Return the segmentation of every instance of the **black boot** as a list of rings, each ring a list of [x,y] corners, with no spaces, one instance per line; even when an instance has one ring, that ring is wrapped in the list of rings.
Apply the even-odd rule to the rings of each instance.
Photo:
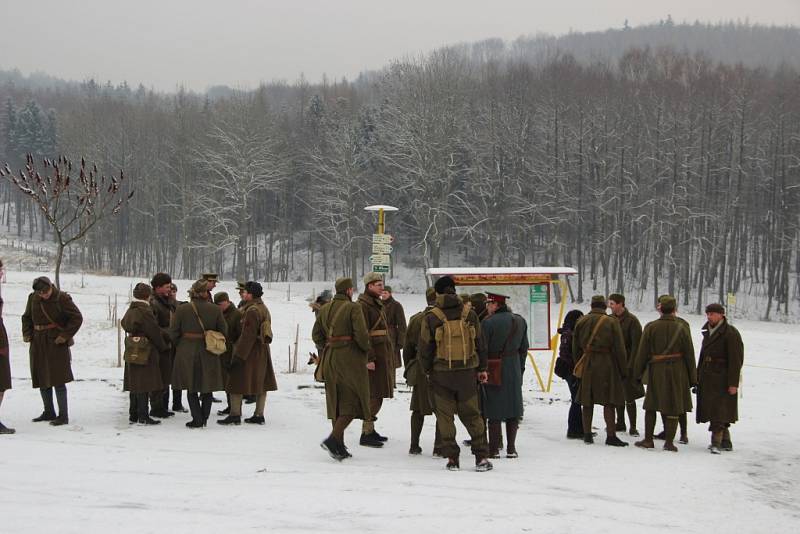
[[[320,445],[323,449],[327,451],[331,458],[340,462],[348,456],[345,452],[344,445],[331,435],[323,441]]]
[[[501,432],[501,422],[497,421],[489,421],[488,424],[489,446],[489,458],[499,458],[499,447]]]
[[[55,410],[53,402],[53,388],[40,388],[40,394],[42,398],[44,408],[42,414],[32,420],[34,422],[51,421],[56,418]]]
[[[376,437],[376,433],[374,431],[368,434],[362,434],[359,442],[361,446],[365,446],[375,448],[382,448],[385,443]]]
[[[237,425],[237,426],[241,424],[241,416],[228,415],[226,418],[218,420],[217,423],[221,425]]]
[[[264,425],[265,424],[265,420],[264,416],[260,416],[252,415],[254,416],[244,419],[245,423],[254,424]]]
[[[183,406],[182,401],[182,390],[177,390],[173,388],[172,391],[172,411],[174,412],[185,413],[189,411]]]
[[[13,434],[15,433],[15,429],[6,427],[1,421],[0,423],[0,435],[8,435]]]
[[[55,388],[56,398],[59,412],[58,417],[51,421],[49,425],[56,426],[61,426],[69,423],[67,389],[65,385],[62,385]]]
[[[204,426],[206,424],[211,412],[212,402],[212,398],[213,398],[211,393],[206,393],[201,395],[202,413]]]
[[[199,428],[204,426],[203,416],[199,398],[197,392],[187,392],[187,397],[192,419],[192,420],[185,425],[190,428]]]

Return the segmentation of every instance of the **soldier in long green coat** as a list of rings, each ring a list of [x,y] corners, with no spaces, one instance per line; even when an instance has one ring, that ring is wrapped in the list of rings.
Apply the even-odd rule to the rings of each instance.
[[[724,307],[719,304],[711,304],[706,307],[707,322],[702,329],[703,339],[698,364],[699,372],[697,422],[702,423],[708,422],[711,435],[710,451],[715,454],[733,449],[729,426],[738,420],[738,389],[744,356],[743,344],[740,333],[726,320]]]
[[[657,301],[656,309],[660,314],[661,310],[661,303],[664,301],[675,301],[675,309],[671,314],[680,325],[683,326],[691,339],[691,328],[688,322],[681,317],[677,315],[678,311],[677,300],[670,295],[660,295]],[[682,444],[688,444],[688,421],[686,413],[681,413],[678,417],[680,435],[678,442]],[[655,439],[664,440],[667,432],[664,430],[655,435]],[[666,428],[666,421],[662,415],[663,428]],[[646,381],[646,372],[645,379]]]
[[[591,430],[594,404],[604,405],[604,418],[606,425],[606,444],[614,446],[628,446],[616,436],[616,407],[624,405],[625,399],[623,382],[627,375],[627,355],[619,321],[606,315],[607,301],[603,295],[594,295],[591,300],[591,311],[576,323],[573,338],[573,360],[578,366],[581,357],[586,353],[587,360],[578,389],[578,400],[582,407],[582,415],[585,443],[590,444],[594,442]]]
[[[665,425],[665,450],[677,451],[674,440],[678,424],[678,416],[692,410],[690,388],[697,382],[694,350],[690,335],[686,328],[673,317],[672,313],[675,308],[675,298],[661,300],[661,317],[657,320],[647,324],[642,335],[634,365],[633,374],[636,380],[640,381],[644,373],[648,372],[648,387],[644,402],[645,416],[645,438],[635,443],[637,447],[654,449],[654,431],[656,420],[656,412],[661,412]]]
[[[123,390],[130,392],[131,406],[129,417],[131,423],[137,422],[143,425],[153,425],[161,423],[149,417],[148,404],[149,393],[163,390],[163,383],[161,378],[160,359],[164,354],[168,354],[169,338],[159,327],[149,301],[151,294],[151,286],[140,282],[133,288],[133,300],[121,321],[121,326],[128,336],[135,338],[144,337],[149,341],[149,357],[146,364],[137,364],[125,362],[123,386]]]
[[[33,287],[34,292],[29,295],[25,311],[22,316],[22,326],[23,340],[30,344],[30,360],[32,387],[39,388],[44,407],[43,413],[34,419],[34,422],[49,421],[52,426],[69,424],[66,384],[74,380],[71,365],[71,350],[72,340],[82,324],[82,315],[69,294],[61,291],[53,285],[47,277],[42,276],[34,280]],[[54,389],[59,410],[57,417],[53,404],[53,393]]]
[[[332,421],[332,432],[321,444],[335,460],[341,461],[350,455],[344,443],[344,432],[353,419],[371,419],[368,368],[374,368],[374,354],[370,353],[370,339],[361,306],[352,302],[355,286],[350,278],[339,278],[335,284],[336,295],[319,310],[312,332],[312,337],[321,359],[320,365],[325,384],[327,417]]]
[[[515,442],[520,419],[523,415],[522,382],[528,348],[527,324],[524,318],[511,312],[506,302],[506,296],[488,292],[487,308],[489,315],[480,325],[490,359],[499,359],[501,379],[499,386],[488,383],[484,386],[486,396],[483,407],[483,417],[488,420],[489,458],[499,458],[499,450],[502,433],[502,421],[506,426],[506,453],[508,458],[516,458],[518,454],[515,446]]]
[[[361,307],[368,329],[370,341],[370,351],[374,356],[374,369],[369,371],[370,389],[370,407],[371,419],[363,421],[360,445],[379,448],[388,439],[377,432],[374,423],[381,408],[384,398],[393,398],[393,393],[395,382],[395,374],[394,351],[381,296],[383,289],[383,279],[379,273],[367,273],[363,280],[365,287],[364,292],[358,297],[358,303]]]
[[[263,290],[259,282],[247,281],[243,295],[245,303],[241,310],[242,319],[241,334],[233,349],[226,391],[231,395],[231,414],[217,423],[224,425],[233,424],[238,425],[241,421],[241,408],[244,395],[256,395],[256,405],[254,415],[244,421],[253,424],[265,424],[264,411],[268,391],[277,390],[277,385],[268,345],[272,342],[271,316],[262,299]]]
[[[214,303],[218,305],[223,314],[227,326],[226,345],[226,351],[220,357],[223,381],[226,385],[228,381],[228,371],[231,361],[233,347],[241,334],[241,321],[242,317],[240,311],[231,301],[227,292],[218,292],[213,296]],[[230,394],[226,392],[227,402],[227,408],[217,411],[217,415],[226,415],[230,414]]]
[[[212,392],[223,390],[221,367],[219,356],[208,352],[206,348],[204,330],[213,330],[226,335],[227,326],[219,308],[208,300],[207,280],[197,280],[189,292],[190,302],[179,305],[173,317],[169,330],[170,337],[176,348],[175,362],[173,367],[172,384],[176,389],[187,390],[192,420],[185,425],[189,428],[198,428],[206,426],[211,410]]]
[[[625,422],[625,413],[627,409],[630,425],[630,436],[640,436],[637,427],[637,418],[636,399],[642,398],[645,394],[643,384],[634,378],[632,370],[642,332],[642,328],[638,318],[625,307],[625,297],[617,292],[608,296],[608,304],[613,316],[619,320],[628,357],[627,368],[627,377],[623,384],[625,395],[625,406],[617,406],[616,431],[623,431],[627,429]]]
[[[418,348],[422,323],[427,313],[432,309],[436,299],[436,294],[434,288],[428,288],[426,292],[427,307],[410,318],[406,333],[406,342],[403,348],[403,356],[407,383],[413,388],[410,402],[411,418],[411,442],[409,453],[413,455],[421,454],[422,450],[419,444],[425,416],[432,415],[433,411],[430,387],[426,376],[418,357]],[[435,435],[433,454],[440,454],[440,436],[437,427]]]
[[[9,342],[6,329],[2,318],[3,306],[3,300],[0,294],[0,404],[1,406],[5,391],[10,390],[12,386],[11,379],[10,359],[9,348]],[[11,434],[15,433],[15,429],[7,427],[0,421],[0,434]],[[3,275],[3,264],[0,260],[0,279]]]

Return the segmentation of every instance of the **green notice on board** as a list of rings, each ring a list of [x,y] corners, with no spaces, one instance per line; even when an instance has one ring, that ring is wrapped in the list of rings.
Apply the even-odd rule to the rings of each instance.
[[[530,304],[539,303],[548,303],[549,297],[547,289],[547,285],[543,284],[535,284],[530,286]]]

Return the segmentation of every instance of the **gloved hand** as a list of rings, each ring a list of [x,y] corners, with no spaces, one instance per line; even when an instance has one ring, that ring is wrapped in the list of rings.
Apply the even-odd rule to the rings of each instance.
[[[25,336],[24,335],[23,340],[25,343],[29,343],[31,342],[31,338],[27,336]]]
[[[55,338],[54,342],[57,346],[58,345],[66,344],[68,340],[67,338],[60,335],[59,336]]]

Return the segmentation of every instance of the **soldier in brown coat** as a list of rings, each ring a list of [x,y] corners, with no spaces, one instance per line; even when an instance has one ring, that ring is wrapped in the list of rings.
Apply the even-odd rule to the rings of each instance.
[[[9,343],[6,329],[4,325],[2,316],[3,306],[3,299],[0,295],[0,406],[2,403],[4,393],[12,387],[11,381]],[[15,433],[15,429],[7,427],[0,421],[0,434],[11,434]],[[0,260],[0,284],[3,276],[3,264]]]
[[[389,336],[393,346],[394,352],[394,364],[396,369],[402,366],[401,350],[405,346],[407,326],[404,310],[401,304],[392,297],[392,288],[385,285],[381,297],[383,302],[386,319],[389,332]]]
[[[627,409],[630,425],[630,436],[640,436],[636,427],[637,419],[636,399],[644,397],[644,386],[633,377],[632,369],[642,331],[642,327],[637,317],[625,307],[625,296],[615,293],[608,296],[608,305],[612,313],[619,321],[623,336],[628,360],[626,367],[628,375],[623,384],[625,395],[625,406],[617,406],[616,430],[624,432],[627,428],[625,422],[625,413]]]
[[[213,296],[214,304],[217,304],[222,312],[227,325],[226,346],[226,351],[220,356],[221,368],[223,379],[223,383],[227,384],[229,376],[229,369],[231,362],[233,348],[241,334],[241,312],[230,300],[227,292],[219,292]],[[230,394],[226,392],[227,402],[227,408],[217,411],[217,415],[226,415],[230,414]]]
[[[412,316],[409,321],[403,355],[407,383],[413,388],[410,402],[411,418],[411,442],[409,454],[416,455],[421,454],[422,450],[419,444],[425,416],[433,414],[432,397],[429,384],[418,355],[421,328],[427,314],[433,307],[436,301],[436,293],[434,288],[428,288],[426,292],[427,307],[422,311]],[[440,454],[441,442],[439,431],[437,427],[434,442],[434,455]]]
[[[172,382],[176,388],[187,390],[187,395],[192,416],[192,420],[185,425],[189,428],[198,428],[206,426],[211,409],[213,391],[219,391],[224,389],[222,378],[219,356],[206,351],[205,331],[212,330],[225,335],[227,331],[227,326],[219,308],[207,300],[207,281],[198,279],[189,292],[190,302],[179,305],[172,319],[169,330],[170,339],[176,348],[175,362],[173,367]]]
[[[591,311],[576,323],[573,338],[573,359],[578,367],[581,358],[585,353],[587,359],[578,390],[578,399],[582,407],[582,414],[585,444],[593,444],[593,437],[591,432],[594,404],[603,404],[607,435],[606,444],[613,446],[628,446],[627,442],[620,440],[616,435],[616,406],[624,405],[625,399],[623,382],[627,375],[627,356],[621,329],[618,321],[606,315],[607,301],[603,295],[594,295],[591,300]]]
[[[277,385],[269,349],[272,339],[271,318],[268,310],[262,301],[263,289],[257,282],[250,281],[245,284],[243,296],[245,303],[241,310],[241,333],[233,349],[226,388],[226,392],[229,393],[231,406],[230,415],[217,423],[224,425],[237,425],[241,423],[241,410],[243,395],[256,395],[256,406],[254,416],[245,419],[246,423],[265,424],[264,411],[267,392],[277,390]]]
[[[162,385],[162,389],[150,392],[151,416],[161,418],[173,417],[174,412],[187,412],[181,401],[181,391],[173,388],[173,411],[169,411],[169,392],[175,351],[171,343],[158,358]],[[149,299],[150,306],[160,329],[169,337],[168,331],[171,319],[178,304],[171,294],[172,282],[170,275],[160,272],[155,274],[151,280],[152,293]]]
[[[160,358],[169,355],[169,339],[166,333],[159,327],[149,301],[152,292],[150,286],[141,282],[134,287],[133,300],[121,321],[121,326],[130,338],[147,338],[150,346],[150,351],[147,363],[141,364],[126,362],[124,370],[123,390],[130,392],[131,405],[130,422],[145,425],[155,425],[161,422],[151,418],[148,413],[148,395],[152,392],[161,391],[163,387],[159,362]]]
[[[24,342],[30,343],[30,358],[32,386],[40,389],[44,407],[43,413],[34,419],[33,422],[48,421],[54,426],[65,425],[69,422],[66,384],[73,380],[70,347],[73,343],[73,337],[82,325],[82,315],[70,296],[53,285],[48,278],[43,276],[35,279],[33,283],[34,292],[29,295],[25,311],[22,316],[22,330]],[[54,388],[60,413],[56,416],[53,401],[53,392]]]
[[[733,450],[729,427],[738,420],[738,388],[744,355],[743,343],[739,331],[726,320],[724,307],[719,304],[711,304],[706,307],[707,322],[702,329],[703,339],[698,362],[697,413],[697,423],[708,422],[711,435],[710,451],[715,454]]]
[[[370,389],[370,407],[371,417],[369,421],[365,420],[362,426],[362,435],[359,443],[364,446],[379,447],[388,439],[380,434],[375,430],[374,423],[381,408],[383,399],[393,397],[395,367],[394,362],[394,352],[389,334],[387,321],[380,296],[383,290],[383,281],[381,275],[377,273],[369,273],[364,277],[365,291],[359,296],[358,303],[361,307],[368,328],[370,341],[370,352],[374,357],[370,361],[369,375]]]
[[[369,336],[360,305],[351,301],[355,289],[351,278],[338,278],[335,283],[336,294],[331,301],[320,309],[312,331],[312,337],[320,356],[319,367],[325,386],[327,418],[332,421],[332,432],[320,445],[335,459],[340,461],[351,456],[344,443],[344,432],[354,418],[370,420],[369,382],[368,368],[374,369],[373,354],[369,353]]]
[[[692,410],[690,387],[696,384],[696,370],[694,358],[694,350],[688,329],[679,323],[672,314],[676,304],[674,297],[669,296],[661,301],[661,316],[658,320],[648,323],[644,330],[635,360],[633,375],[638,382],[646,371],[648,375],[648,388],[644,403],[645,413],[645,438],[635,443],[637,447],[654,449],[653,438],[657,412],[661,412],[665,427],[665,450],[678,452],[673,442],[678,424],[678,416]]]

